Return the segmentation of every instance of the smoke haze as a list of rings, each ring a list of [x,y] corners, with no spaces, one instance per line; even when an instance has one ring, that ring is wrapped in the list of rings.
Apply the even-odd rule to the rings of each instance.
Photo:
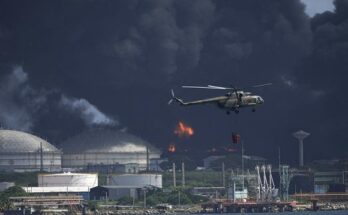
[[[60,103],[66,110],[76,114],[81,115],[80,116],[88,126],[100,125],[107,126],[113,126],[117,124],[118,124],[115,120],[101,112],[99,111],[97,107],[91,104],[85,99],[83,99],[69,98],[63,95],[61,98]]]

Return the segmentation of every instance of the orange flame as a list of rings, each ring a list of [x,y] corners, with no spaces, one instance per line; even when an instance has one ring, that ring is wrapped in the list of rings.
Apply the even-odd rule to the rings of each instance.
[[[185,137],[189,137],[193,135],[194,134],[194,130],[189,126],[183,123],[184,122],[179,122],[179,123],[177,127],[174,131],[174,133],[180,137],[187,136]]]
[[[175,144],[170,144],[168,147],[168,152],[174,153],[175,151],[176,153],[176,148]]]

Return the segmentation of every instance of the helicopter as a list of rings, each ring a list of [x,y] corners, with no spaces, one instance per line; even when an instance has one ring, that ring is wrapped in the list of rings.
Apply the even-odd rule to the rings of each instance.
[[[215,104],[221,109],[226,110],[227,115],[232,111],[238,114],[240,108],[248,107],[252,107],[252,112],[256,112],[256,106],[260,105],[264,103],[264,101],[262,97],[258,95],[252,95],[252,93],[244,91],[243,88],[229,87],[224,87],[212,85],[208,85],[206,86],[182,86],[182,88],[198,89],[219,90],[230,90],[225,95],[193,101],[185,102],[181,99],[175,96],[173,88],[171,91],[171,96],[173,97],[169,100],[168,105],[169,105],[174,101],[178,103],[183,106],[187,106],[205,104]],[[272,85],[272,83],[261,84],[252,86],[250,87],[257,88]]]

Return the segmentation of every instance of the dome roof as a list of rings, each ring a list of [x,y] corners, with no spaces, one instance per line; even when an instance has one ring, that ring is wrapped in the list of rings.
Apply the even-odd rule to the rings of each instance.
[[[65,154],[80,153],[142,153],[146,153],[146,147],[148,147],[150,153],[160,153],[160,151],[151,145],[146,141],[140,138],[126,132],[107,129],[91,129],[69,139],[63,142],[61,146]]]
[[[43,152],[59,152],[59,150],[55,147],[46,141],[36,136],[24,132],[12,130],[0,130],[0,153],[19,153],[38,152],[40,149],[40,143],[42,143],[42,148]]]

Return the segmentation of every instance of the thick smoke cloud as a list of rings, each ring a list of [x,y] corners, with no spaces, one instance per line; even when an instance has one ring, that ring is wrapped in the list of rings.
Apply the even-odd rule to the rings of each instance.
[[[5,83],[8,66],[22,65],[30,78],[31,89],[57,89],[44,97],[45,111],[35,111],[35,105],[18,105],[11,94],[2,95],[0,99],[14,107],[8,109],[1,103],[1,107],[9,117],[10,109],[25,114],[12,126],[19,129],[20,119],[32,119],[25,127],[58,142],[97,122],[104,124],[118,124],[115,115],[119,116],[130,132],[139,135],[163,148],[173,139],[172,131],[179,120],[187,121],[195,130],[195,135],[187,145],[193,148],[206,149],[230,144],[230,132],[239,132],[245,139],[247,153],[275,158],[278,146],[289,153],[283,159],[292,162],[297,153],[296,140],[290,134],[301,128],[312,133],[304,146],[316,148],[305,158],[324,158],[323,152],[328,140],[333,146],[326,156],[344,156],[344,153],[335,150],[340,143],[346,140],[343,133],[334,132],[345,113],[345,69],[347,28],[346,13],[347,0],[335,1],[336,11],[318,15],[311,19],[304,13],[304,5],[298,0],[242,0],[238,1],[222,0],[205,0],[89,1],[77,0],[73,1],[41,1],[33,3],[29,1],[16,1],[0,2],[0,64],[1,80]],[[205,84],[246,86],[273,81],[273,87],[256,90],[267,102],[254,114],[246,110],[235,116],[228,116],[214,107],[194,107],[186,109],[174,106],[168,107],[169,89],[174,88],[178,96],[189,99],[220,95],[226,92],[185,91],[176,88],[184,84]],[[342,121],[338,129],[343,132],[348,126]],[[73,121],[70,115],[79,116]]]
[[[320,107],[315,109],[313,122],[317,122],[316,132],[321,134],[321,140],[317,140],[328,143],[319,147],[323,150],[328,150],[334,153],[335,148],[327,147],[328,144],[338,146],[343,151],[345,156],[347,156],[347,147],[345,143],[348,139],[346,132],[348,125],[344,119],[346,118],[346,107],[348,103],[348,98],[346,94],[347,90],[347,73],[348,63],[347,59],[348,55],[348,1],[338,0],[333,2],[336,8],[334,12],[327,12],[315,16],[311,21],[311,27],[313,34],[313,41],[311,53],[303,62],[300,67],[297,77],[297,81],[307,88],[304,88],[309,91],[315,101],[315,106]]]
[[[0,84],[1,85],[0,94],[0,121],[3,128],[17,129],[25,131],[29,131],[33,128],[34,124],[35,116],[39,110],[42,105],[46,100],[45,96],[45,92],[41,92],[33,89],[28,83],[28,76],[23,70],[21,66],[15,66],[12,72],[3,78]]]
[[[50,114],[59,113],[63,114],[67,113],[71,113],[75,116],[77,116],[83,120],[86,126],[92,127],[99,126],[97,127],[104,126],[113,127],[119,125],[119,123],[109,116],[100,111],[97,107],[85,99],[79,99],[63,95],[57,90],[35,89],[30,84],[28,75],[21,66],[15,66],[10,74],[6,75],[1,82],[0,101],[0,121],[3,128],[27,131],[32,131],[36,124],[44,114],[50,112]],[[55,109],[49,106],[50,103],[59,108]],[[57,98],[60,94],[60,99],[58,102]]]

